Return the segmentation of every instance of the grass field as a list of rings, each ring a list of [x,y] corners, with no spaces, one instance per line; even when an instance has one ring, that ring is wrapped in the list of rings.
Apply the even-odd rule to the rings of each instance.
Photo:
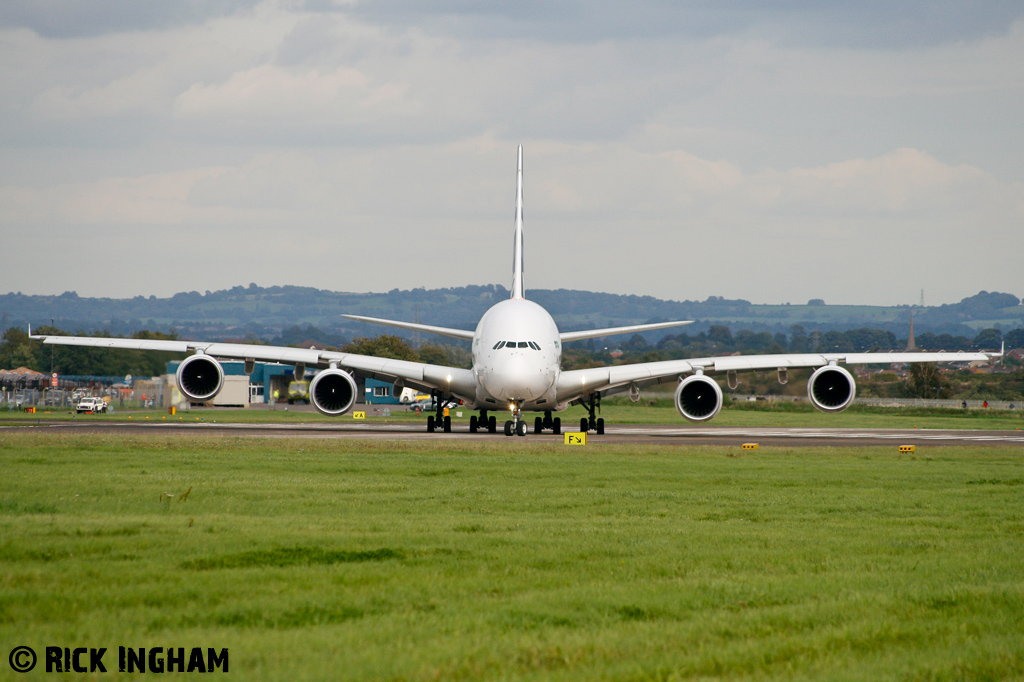
[[[0,632],[7,652],[15,645],[108,647],[106,680],[132,677],[117,672],[116,647],[228,647],[231,677],[247,680],[674,680],[678,679],[935,680],[1020,679],[1024,672],[1024,475],[1021,448],[920,448],[915,456],[899,456],[893,448],[784,449],[595,446],[567,448],[515,438],[492,443],[404,443],[180,437],[72,437],[7,431],[0,435]],[[0,679],[27,679],[1,664]]]

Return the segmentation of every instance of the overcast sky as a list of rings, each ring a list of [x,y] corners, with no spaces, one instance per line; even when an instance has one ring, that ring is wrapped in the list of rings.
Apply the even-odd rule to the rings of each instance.
[[[286,283],[349,292],[494,283],[510,286],[516,145],[525,148],[526,288],[583,288],[680,300],[722,296],[760,302],[888,304],[954,302],[983,290],[1024,294],[1024,4],[1017,0],[987,2],[748,0],[516,0],[364,0],[3,0],[0,11],[0,292],[122,297]]]

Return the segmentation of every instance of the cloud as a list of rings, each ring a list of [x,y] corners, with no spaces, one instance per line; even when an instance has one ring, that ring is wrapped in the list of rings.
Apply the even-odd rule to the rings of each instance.
[[[341,67],[331,72],[321,74],[318,70],[297,73],[267,64],[234,74],[222,84],[195,84],[176,98],[175,112],[183,117],[274,118],[281,116],[295,116],[305,111],[315,116],[324,112],[344,110],[372,101],[381,101],[387,97],[372,96],[369,90],[369,79],[357,70]]]
[[[105,35],[128,31],[158,31],[178,26],[200,24],[211,18],[224,16],[256,5],[261,0],[175,0],[171,2],[140,0],[5,0],[0,6],[0,26],[30,29],[39,35],[51,38],[70,38]]]
[[[116,245],[119,259],[164,258],[169,267],[187,268],[184,245],[205,244],[234,256],[203,271],[214,288],[252,281],[252,264],[267,261],[266,276],[275,273],[273,241],[292,263],[287,283],[377,289],[503,281],[505,263],[516,143],[526,142],[529,283],[686,298],[724,295],[763,300],[891,300],[896,288],[949,287],[948,301],[1018,280],[1022,205],[1024,25],[1016,4],[997,2],[939,11],[918,1],[893,5],[783,0],[768,2],[512,3],[289,0],[120,4],[109,0],[61,5],[15,1],[0,6],[0,224],[10,248],[33,248],[29,236],[46,230],[73,280],[83,226],[108,241],[88,244],[90,258],[101,258],[120,229],[132,238]],[[0,275],[0,288],[25,289],[31,270],[6,268]],[[174,278],[147,279],[173,294]],[[371,262],[386,246],[388,267]],[[885,269],[862,284],[857,273]],[[58,291],[76,286],[46,279]],[[982,230],[987,240],[963,237]]]
[[[1005,33],[1013,22],[1024,16],[1024,7],[1012,0],[997,0],[967,4],[938,4],[924,0],[914,0],[895,3],[876,0],[852,3],[836,1],[794,0],[725,0],[711,4],[697,0],[639,0],[632,2],[590,2],[582,0],[564,0],[560,2],[524,2],[508,0],[485,3],[451,0],[376,0],[356,3],[349,11],[363,20],[403,26],[414,25],[461,38],[507,38],[557,42],[596,42],[617,39],[658,39],[665,38],[706,39],[726,35],[748,35],[773,36],[789,44],[900,48],[969,40]]]

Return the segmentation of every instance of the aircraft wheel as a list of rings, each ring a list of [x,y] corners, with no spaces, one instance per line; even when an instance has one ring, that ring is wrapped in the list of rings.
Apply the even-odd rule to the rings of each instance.
[[[580,419],[580,432],[589,432],[588,418],[584,417]]]
[[[478,423],[476,415],[471,415],[470,420],[470,425],[469,427],[470,433],[477,433],[478,427]]]
[[[429,415],[427,418],[427,433],[435,433],[435,420],[433,415]]]
[[[534,434],[538,434],[542,433],[543,429],[543,419],[540,417],[536,417],[534,423]]]
[[[512,435],[513,423],[510,419],[504,423],[504,433],[507,437]]]
[[[561,435],[561,420],[558,416],[551,421],[553,421],[552,430],[555,435]]]
[[[497,423],[495,415],[488,418],[488,424],[487,426],[489,433],[496,434],[496,425]]]
[[[605,431],[605,423],[603,418],[598,418],[596,424],[596,434],[603,435]]]
[[[517,436],[526,436],[527,432],[527,424],[525,420],[521,420],[516,423],[515,428]]]
[[[443,433],[451,433],[451,417],[446,415],[443,419]]]

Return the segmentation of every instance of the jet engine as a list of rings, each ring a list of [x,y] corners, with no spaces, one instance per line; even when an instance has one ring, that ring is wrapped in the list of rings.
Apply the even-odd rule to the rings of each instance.
[[[357,386],[355,381],[349,373],[333,368],[318,372],[309,385],[310,401],[319,412],[329,416],[336,416],[341,415],[349,411],[355,402],[357,391]]]
[[[675,393],[675,404],[677,409],[684,418],[692,422],[703,422],[712,419],[719,411],[723,402],[722,392],[718,384],[712,379],[702,374],[697,374],[688,377],[679,383]]]
[[[851,374],[844,368],[834,365],[828,365],[819,368],[813,373],[808,382],[808,397],[813,406],[820,411],[832,413],[837,413],[846,409],[854,400],[856,388],[855,381]]]
[[[205,402],[216,396],[223,386],[224,378],[223,368],[217,360],[205,354],[195,354],[182,361],[176,373],[176,383],[183,394],[192,402]]]

